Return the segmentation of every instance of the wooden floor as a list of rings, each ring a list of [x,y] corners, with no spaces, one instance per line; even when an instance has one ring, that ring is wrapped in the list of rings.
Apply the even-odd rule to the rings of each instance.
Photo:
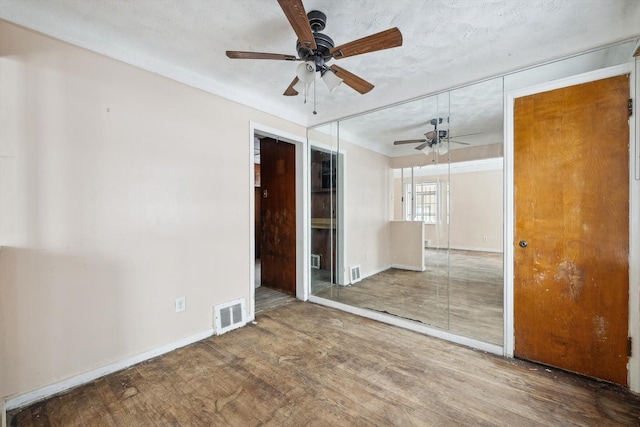
[[[261,286],[255,289],[255,313],[257,314],[267,310],[269,310],[296,300],[296,298],[292,296],[264,286]]]
[[[10,425],[17,426],[283,426],[376,426],[399,425],[548,426],[580,425],[585,426],[631,426],[640,423],[640,398],[621,388],[521,361],[505,359],[315,304],[295,301],[258,315],[255,323],[218,337],[210,338],[109,376],[9,415]]]
[[[365,279],[351,286],[328,286],[329,282],[322,282],[321,286],[311,287],[314,295],[351,305],[397,316],[449,331],[459,335],[502,346],[503,342],[503,255],[498,253],[462,251],[456,250],[444,251],[428,250],[425,260],[426,271],[419,272],[396,269],[390,269]]]

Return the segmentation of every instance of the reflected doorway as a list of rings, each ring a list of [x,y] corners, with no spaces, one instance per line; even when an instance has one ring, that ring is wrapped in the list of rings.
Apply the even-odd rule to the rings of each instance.
[[[342,214],[344,205],[341,191],[338,186],[341,180],[344,156],[333,150],[312,146],[310,152],[310,238],[311,252],[310,256],[311,284],[311,293],[315,295],[323,288],[331,294],[338,294],[340,286],[346,283],[342,259]]]

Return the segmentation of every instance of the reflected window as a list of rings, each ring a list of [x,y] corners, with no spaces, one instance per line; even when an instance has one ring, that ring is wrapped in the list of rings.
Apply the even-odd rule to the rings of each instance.
[[[414,202],[408,205],[406,220],[422,221],[431,224],[436,224],[437,202],[437,182],[429,182],[425,183],[415,184],[415,197],[412,197],[412,185],[407,183],[406,187],[405,200]],[[415,205],[415,215],[412,215],[413,210],[411,205]]]
[[[404,184],[404,192],[402,200],[404,205],[404,220],[411,221],[420,221],[426,224],[436,224],[441,221],[448,224],[449,220],[449,186],[448,182],[433,181],[428,182],[408,183]]]

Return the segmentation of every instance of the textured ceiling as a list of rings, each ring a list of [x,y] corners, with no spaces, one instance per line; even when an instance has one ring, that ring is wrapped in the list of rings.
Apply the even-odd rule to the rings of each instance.
[[[303,103],[303,96],[283,97],[282,93],[294,77],[298,62],[283,61],[227,59],[225,50],[257,51],[295,55],[296,37],[276,0],[47,0],[1,0],[0,7],[1,18],[279,116],[307,126],[325,122],[442,90],[637,36],[640,31],[640,0],[349,0],[303,0],[306,10],[321,10],[327,14],[327,26],[324,32],[340,44],[393,27],[401,29],[404,41],[401,47],[343,59],[335,63],[374,84],[376,89],[362,96],[343,84],[331,95],[321,83],[316,90],[316,115],[312,114],[314,102]],[[405,127],[403,137],[419,138],[432,127],[423,128],[418,121],[429,122],[422,118],[395,124]],[[366,122],[359,130],[376,133],[375,117],[353,119],[351,129],[356,132],[358,120]],[[399,139],[396,133],[390,132],[384,138]],[[468,114],[483,114],[476,108]],[[416,108],[416,104],[409,104],[406,109]],[[404,119],[411,112],[401,112]],[[452,135],[459,132],[452,126]]]
[[[423,98],[347,119],[340,122],[340,136],[355,143],[372,148],[376,151],[392,156],[398,156],[416,154],[414,149],[418,144],[392,146],[394,140],[404,140],[423,139],[426,132],[434,130],[434,126],[430,123],[432,119],[442,119],[442,123],[438,125],[439,129],[449,130],[450,141],[458,141],[466,144],[481,145],[503,142],[503,79],[492,79],[483,82],[433,96]],[[451,149],[464,148],[466,145],[450,142]]]

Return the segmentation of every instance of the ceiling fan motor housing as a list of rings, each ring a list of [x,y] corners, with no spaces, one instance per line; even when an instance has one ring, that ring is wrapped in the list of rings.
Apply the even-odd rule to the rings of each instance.
[[[323,30],[326,26],[326,21],[327,17],[322,11],[313,10],[306,14],[309,21],[310,26],[313,32],[319,32]]]
[[[324,64],[333,57],[330,52],[334,47],[334,42],[330,37],[319,32],[325,28],[326,22],[326,15],[322,12],[314,10],[307,14],[309,21],[317,47],[314,51],[303,46],[302,46],[298,39],[296,46],[296,49],[300,58],[305,61],[313,61],[316,65],[316,70],[321,72],[324,68]]]

